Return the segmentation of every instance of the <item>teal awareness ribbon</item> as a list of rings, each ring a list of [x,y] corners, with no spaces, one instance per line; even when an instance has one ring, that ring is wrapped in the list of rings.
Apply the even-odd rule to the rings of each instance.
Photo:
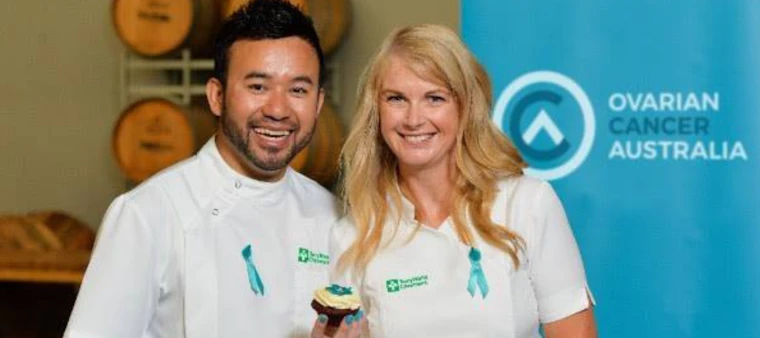
[[[250,287],[256,295],[264,296],[264,286],[262,282],[261,278],[257,270],[253,261],[252,250],[250,243],[242,251],[242,255],[246,263],[248,278],[250,283]]]
[[[471,247],[468,255],[471,265],[470,274],[467,289],[471,296],[475,298],[476,289],[479,288],[483,299],[487,296],[489,289],[487,281],[480,262],[481,258],[481,253],[478,249]]]

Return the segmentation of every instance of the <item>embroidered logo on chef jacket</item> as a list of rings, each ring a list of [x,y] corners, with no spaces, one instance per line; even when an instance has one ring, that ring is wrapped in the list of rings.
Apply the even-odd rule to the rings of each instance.
[[[322,253],[317,252],[304,248],[298,248],[298,262],[306,264],[312,264],[329,265],[329,255]]]
[[[392,279],[386,280],[386,289],[388,293],[395,293],[407,289],[425,286],[428,285],[428,275],[420,275],[406,279]]]

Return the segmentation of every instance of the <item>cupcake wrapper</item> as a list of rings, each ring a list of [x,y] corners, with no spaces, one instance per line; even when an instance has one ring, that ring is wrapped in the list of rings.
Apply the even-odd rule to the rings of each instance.
[[[325,306],[321,304],[314,299],[311,304],[312,308],[319,314],[323,314],[328,317],[327,328],[325,331],[325,334],[329,332],[334,333],[337,329],[343,320],[347,315],[353,315],[357,313],[360,309],[338,309]],[[329,333],[328,336],[332,336]]]

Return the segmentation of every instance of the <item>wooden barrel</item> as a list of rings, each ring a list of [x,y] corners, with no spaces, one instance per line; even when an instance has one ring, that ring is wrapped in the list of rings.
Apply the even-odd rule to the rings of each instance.
[[[351,17],[349,0],[288,0],[298,6],[312,17],[316,31],[320,38],[320,43],[325,54],[331,53],[338,46],[349,26]],[[246,0],[223,0],[221,13],[226,17],[248,1]]]
[[[218,8],[214,0],[114,0],[112,6],[112,19],[117,33],[121,40],[133,51],[144,56],[159,56],[168,54],[179,49],[184,46],[189,46],[195,55],[208,55],[212,39],[219,21]]]
[[[220,12],[224,18],[228,17],[238,9],[249,2],[251,0],[220,0],[221,9]],[[308,12],[306,0],[287,0],[291,3],[299,7],[303,12]]]
[[[335,50],[344,36],[350,25],[351,15],[350,0],[307,0],[308,13],[312,18],[314,22],[315,28],[320,38],[321,45],[325,54],[329,54]]]
[[[320,183],[324,186],[329,187],[333,184],[337,176],[339,156],[344,140],[344,133],[343,126],[333,107],[332,107],[325,101],[320,113],[317,123],[315,132],[309,146],[301,151],[291,162],[291,167]]]
[[[194,132],[194,142],[196,146],[196,150],[203,146],[216,132],[218,127],[218,117],[211,112],[205,97],[199,97],[196,99],[192,100],[191,105],[185,109],[187,112],[186,116],[187,116]]]
[[[195,149],[193,129],[185,114],[181,108],[168,100],[155,98],[138,101],[123,112],[114,130],[112,143],[115,156],[122,171],[132,182],[141,182],[155,173],[179,161],[192,155]]]

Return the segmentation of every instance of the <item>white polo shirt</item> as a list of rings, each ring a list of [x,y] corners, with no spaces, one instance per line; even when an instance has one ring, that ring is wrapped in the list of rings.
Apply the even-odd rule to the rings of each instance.
[[[331,277],[332,282],[357,285],[368,317],[369,337],[539,337],[539,323],[552,322],[588,308],[590,295],[580,254],[560,201],[549,184],[532,178],[523,176],[501,180],[498,184],[500,190],[493,205],[492,218],[497,224],[505,224],[524,238],[527,248],[521,255],[521,267],[516,271],[508,255],[477,238],[477,246],[482,252],[481,264],[490,290],[484,299],[478,291],[472,297],[467,289],[471,266],[468,256],[470,248],[460,241],[450,220],[446,220],[438,230],[423,226],[415,233],[414,206],[405,200],[402,220],[396,237],[380,250],[368,266],[363,280],[352,283],[350,273],[339,276],[333,273]],[[350,221],[344,218],[334,227],[330,240],[330,255],[336,260],[355,239],[355,229]],[[386,227],[386,236],[393,232],[390,222]]]
[[[213,138],[195,156],[160,173],[135,189],[118,197],[109,208],[99,231],[98,240],[64,336],[69,338],[168,337],[210,338],[219,337],[299,337],[308,335],[316,316],[310,305],[314,289],[326,285],[328,264],[327,249],[329,228],[338,219],[333,196],[318,184],[289,168],[283,179],[273,183],[256,181],[234,172],[222,159]],[[251,246],[252,260],[265,288],[263,294],[253,293],[242,251],[247,245]]]

